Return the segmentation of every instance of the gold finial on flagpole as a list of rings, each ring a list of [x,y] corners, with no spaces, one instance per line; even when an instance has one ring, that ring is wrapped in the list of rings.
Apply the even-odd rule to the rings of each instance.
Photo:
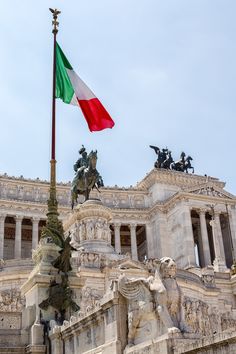
[[[52,13],[53,15],[53,19],[52,23],[53,27],[52,33],[55,34],[59,31],[58,30],[59,22],[57,21],[58,15],[62,12],[56,9],[49,8],[49,9]]]

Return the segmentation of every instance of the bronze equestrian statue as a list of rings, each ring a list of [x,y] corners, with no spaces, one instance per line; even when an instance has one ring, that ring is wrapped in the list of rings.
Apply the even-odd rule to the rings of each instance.
[[[95,187],[97,190],[104,185],[102,178],[96,168],[97,160],[97,151],[91,151],[88,155],[84,146],[78,151],[82,156],[77,161],[74,165],[75,176],[72,182],[71,195],[72,210],[74,205],[78,198],[78,195],[85,195],[85,201],[89,199],[89,195],[91,190]]]

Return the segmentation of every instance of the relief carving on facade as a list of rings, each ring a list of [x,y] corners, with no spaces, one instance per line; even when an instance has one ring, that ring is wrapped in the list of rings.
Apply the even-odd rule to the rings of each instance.
[[[221,320],[220,325],[221,323],[221,329],[222,331],[227,330],[231,328],[236,329],[236,319],[233,319],[232,317],[232,313],[230,312],[226,312],[221,315]]]
[[[21,312],[23,309],[25,305],[25,299],[21,297],[21,294],[19,290],[15,288],[11,289],[8,289],[1,291],[0,296],[0,312]]]
[[[81,293],[81,302],[80,304],[81,308],[79,312],[79,316],[81,317],[94,309],[100,306],[100,300],[102,297],[102,296],[97,290],[92,288],[88,286],[84,286]]]
[[[185,332],[197,334],[209,335],[211,332],[211,327],[209,319],[210,314],[209,311],[209,306],[205,303],[199,300],[195,299],[191,299],[187,297],[185,297],[183,302],[184,316],[184,328]],[[216,324],[217,326],[217,321]]]
[[[228,312],[220,313],[218,308],[209,305],[201,300],[187,297],[185,297],[183,302],[184,316],[185,327],[184,330],[189,333],[192,333],[205,336],[213,335],[221,331],[227,330],[231,328],[235,329],[236,325],[236,319],[233,320],[232,313]]]
[[[216,197],[225,198],[226,196],[225,194],[220,192],[216,190],[211,186],[206,186],[193,192],[195,194],[205,195],[207,196]]]
[[[82,251],[79,255],[78,260],[78,266],[85,268],[99,268],[99,269],[103,266],[104,260],[104,256],[101,254],[94,252],[86,252]]]
[[[103,240],[108,242],[109,244],[111,241],[111,231],[108,223],[107,220],[100,218],[95,219],[95,221],[93,217],[93,219],[87,219],[76,223],[74,228],[71,233],[72,240],[71,243],[77,250],[83,242],[83,241],[92,240]]]

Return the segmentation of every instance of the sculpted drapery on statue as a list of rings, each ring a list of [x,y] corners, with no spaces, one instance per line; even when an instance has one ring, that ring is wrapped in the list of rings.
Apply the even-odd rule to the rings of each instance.
[[[181,152],[180,159],[176,161],[174,161],[172,157],[171,152],[168,148],[162,149],[158,147],[151,145],[150,144],[150,148],[152,148],[158,156],[156,161],[154,165],[155,168],[160,168],[173,170],[181,172],[185,172],[188,173],[188,170],[191,169],[193,174],[194,172],[194,168],[195,167],[191,166],[191,161],[193,160],[191,156],[186,156],[185,152]]]
[[[180,290],[176,280],[176,263],[170,257],[164,257],[159,260],[155,259],[151,259],[146,262],[147,270],[148,268],[150,274],[148,277],[128,278],[125,274],[121,274],[118,279],[118,290],[128,301],[128,346],[134,345],[139,335],[139,328],[145,328],[145,323],[149,325],[154,337],[156,336],[155,329],[156,327],[154,323],[160,320],[169,333],[179,333],[181,325],[181,310],[180,312],[181,297]]]
[[[103,186],[103,182],[102,178],[96,168],[97,160],[97,151],[91,151],[88,155],[86,149],[82,144],[82,148],[78,151],[81,156],[74,165],[75,177],[73,178],[71,191],[72,205],[72,210],[75,202],[77,202],[78,195],[80,194],[85,196],[85,201],[89,199],[90,192],[94,187],[98,189],[98,188]]]

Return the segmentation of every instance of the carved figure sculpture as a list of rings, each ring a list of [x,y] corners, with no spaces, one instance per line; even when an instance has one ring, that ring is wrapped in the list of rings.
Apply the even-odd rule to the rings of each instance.
[[[118,279],[118,290],[124,297],[128,299],[128,322],[129,326],[128,339],[128,344],[133,346],[135,337],[141,322],[148,318],[153,309],[156,309],[155,323],[159,318],[167,329],[169,333],[173,333],[180,332],[180,290],[176,281],[176,264],[170,257],[165,257],[160,260],[150,260],[145,264],[151,274],[148,278],[141,277],[134,279],[133,278],[129,279],[123,273]]]
[[[118,281],[118,289],[121,294],[128,300],[128,347],[135,345],[135,339],[138,334],[138,329],[145,324],[147,328],[152,320],[154,306],[153,305],[153,298],[151,293],[146,285],[147,284],[146,279],[141,278],[137,279],[130,279],[125,276],[125,274],[120,274]]]
[[[163,302],[162,307],[167,309],[171,319],[173,327],[179,328],[180,324],[180,306],[181,298],[180,289],[177,283],[176,278],[176,273],[177,269],[175,261],[169,257],[164,257],[160,259],[160,276],[162,280],[163,285],[166,291],[166,297],[160,297],[159,302]]]
[[[102,239],[103,232],[103,228],[104,224],[103,220],[99,219],[98,219],[95,225],[95,234],[97,239],[100,240]]]
[[[151,275],[145,280],[149,285],[150,292],[152,291],[155,301],[157,311],[161,320],[167,328],[169,333],[179,332],[180,322],[180,290],[176,281],[176,264],[171,258],[167,257],[163,257],[160,261],[154,259],[146,261],[146,265]]]

